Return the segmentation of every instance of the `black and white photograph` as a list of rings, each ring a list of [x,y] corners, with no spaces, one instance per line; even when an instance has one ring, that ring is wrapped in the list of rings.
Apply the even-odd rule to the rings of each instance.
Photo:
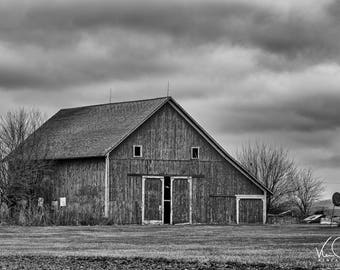
[[[187,270],[200,269],[281,270],[340,269],[340,1],[334,0],[205,0],[50,0],[0,0],[0,269],[52,269],[142,269]]]

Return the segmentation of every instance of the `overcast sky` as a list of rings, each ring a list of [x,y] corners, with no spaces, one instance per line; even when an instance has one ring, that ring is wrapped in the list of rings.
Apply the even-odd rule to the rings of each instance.
[[[17,107],[35,107],[50,116],[61,108],[108,102],[111,87],[113,101],[166,96],[167,82],[170,81],[170,94],[232,154],[245,143],[257,140],[286,147],[300,166],[313,168],[317,176],[323,179],[327,185],[325,199],[340,188],[340,1],[296,0],[275,1],[269,0],[200,1],[186,0],[162,1],[158,0],[112,1],[65,0],[51,1],[0,0],[0,114]]]

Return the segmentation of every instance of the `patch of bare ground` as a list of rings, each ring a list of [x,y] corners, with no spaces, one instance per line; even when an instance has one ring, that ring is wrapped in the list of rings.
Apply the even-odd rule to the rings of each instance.
[[[70,269],[94,269],[98,270],[105,269],[141,269],[157,269],[170,270],[184,269],[189,270],[196,269],[203,270],[207,269],[214,270],[226,269],[249,270],[272,270],[287,269],[298,270],[307,269],[307,268],[296,267],[284,268],[276,265],[266,264],[247,264],[227,262],[217,262],[209,261],[205,262],[195,261],[175,260],[171,260],[159,258],[144,258],[140,257],[130,258],[94,257],[74,257],[34,256],[6,256],[0,258],[0,268],[5,270],[24,269],[49,269],[53,270]],[[314,267],[309,269],[318,269],[320,268]]]

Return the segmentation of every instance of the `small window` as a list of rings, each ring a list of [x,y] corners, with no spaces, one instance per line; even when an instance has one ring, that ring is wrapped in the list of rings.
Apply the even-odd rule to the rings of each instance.
[[[194,159],[199,159],[199,147],[192,147],[191,150],[191,158]]]
[[[140,145],[134,145],[133,148],[133,157],[142,157],[142,146]]]

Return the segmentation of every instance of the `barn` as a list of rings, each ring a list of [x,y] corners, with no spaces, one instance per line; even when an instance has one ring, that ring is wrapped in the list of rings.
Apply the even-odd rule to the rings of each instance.
[[[45,158],[54,162],[54,171],[47,176],[53,184],[52,195],[53,201],[74,215],[90,216],[96,220],[109,220],[115,224],[219,224],[266,223],[266,198],[272,193],[249,173],[216,142],[171,96],[152,99],[113,103],[60,110],[36,131],[41,136],[48,138],[48,150]]]

